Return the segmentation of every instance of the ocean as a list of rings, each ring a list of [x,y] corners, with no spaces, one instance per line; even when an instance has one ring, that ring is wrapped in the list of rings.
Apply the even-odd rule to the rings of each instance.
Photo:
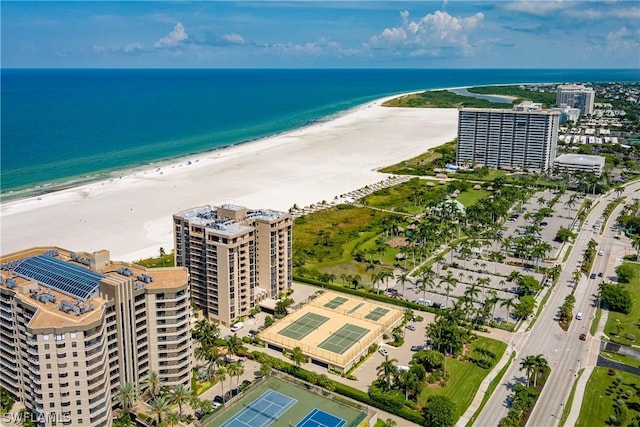
[[[295,69],[1,69],[1,86],[0,199],[6,201],[122,174],[129,169],[255,140],[330,118],[358,105],[385,96],[411,91],[495,84],[577,82],[640,81],[640,70],[621,70],[413,69],[315,70]]]

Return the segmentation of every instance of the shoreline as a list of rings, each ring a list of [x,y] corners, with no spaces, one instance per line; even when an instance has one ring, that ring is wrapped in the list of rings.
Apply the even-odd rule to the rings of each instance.
[[[413,157],[454,138],[457,132],[457,109],[382,108],[381,103],[401,95],[396,94],[365,103],[324,120],[286,132],[218,150],[209,151],[134,170],[118,178],[92,182],[43,195],[3,202],[0,207],[2,253],[6,254],[34,246],[59,246],[75,251],[110,250],[113,259],[129,261],[156,255],[162,246],[168,253],[173,247],[172,214],[198,206],[232,203],[254,208],[266,208],[286,211],[295,204],[302,206],[313,204],[383,180],[389,175],[376,172],[381,167]]]

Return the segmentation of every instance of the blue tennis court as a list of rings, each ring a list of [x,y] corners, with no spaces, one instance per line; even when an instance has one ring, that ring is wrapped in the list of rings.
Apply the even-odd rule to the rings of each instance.
[[[299,422],[295,427],[341,427],[345,425],[346,421],[333,415],[316,408],[306,415],[304,419]]]
[[[268,390],[241,411],[224,423],[221,427],[244,427],[248,426],[255,427],[266,427],[270,425],[274,422],[291,407],[298,401],[271,389]]]

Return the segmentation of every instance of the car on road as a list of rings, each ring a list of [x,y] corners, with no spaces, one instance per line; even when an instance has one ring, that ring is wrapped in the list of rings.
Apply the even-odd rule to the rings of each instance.
[[[582,312],[578,312],[576,315],[576,320],[582,320],[583,318],[583,314]]]
[[[590,275],[590,279],[595,279],[596,277],[596,273],[591,273]]]
[[[587,334],[583,333],[579,335],[579,339],[583,341],[587,340],[586,339],[586,335]]]
[[[425,347],[421,345],[414,345],[410,347],[411,351],[420,351],[425,349]]]
[[[408,324],[404,327],[409,330],[414,331],[416,330],[415,326],[412,324]]]
[[[380,348],[379,351],[379,352],[381,355],[386,357],[388,355],[388,351],[384,348]]]
[[[603,251],[601,249],[598,253],[598,255],[602,256],[603,255]]]
[[[603,272],[599,272],[597,276],[600,278],[602,278],[604,276]]]

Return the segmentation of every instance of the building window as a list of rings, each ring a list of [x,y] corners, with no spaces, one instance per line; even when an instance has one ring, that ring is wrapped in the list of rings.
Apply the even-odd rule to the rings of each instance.
[[[45,350],[49,350],[50,349],[50,345],[49,344],[45,344],[44,346]]]
[[[76,332],[71,332],[70,334],[70,338],[73,339],[75,339],[77,336]]]
[[[54,402],[50,402],[49,406],[51,407],[49,408],[54,408],[55,407],[55,403]]]
[[[49,341],[49,336],[48,334],[44,334],[43,336],[43,340],[47,341],[48,339]]]
[[[48,373],[47,376],[48,379],[52,379],[52,374],[50,373]]]
[[[65,339],[65,334],[55,334],[54,336],[54,340],[56,341],[60,341]]]

